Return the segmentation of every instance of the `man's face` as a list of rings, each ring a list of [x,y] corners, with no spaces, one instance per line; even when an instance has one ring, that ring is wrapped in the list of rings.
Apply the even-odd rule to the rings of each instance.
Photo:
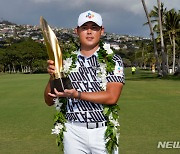
[[[92,22],[88,22],[84,24],[80,27],[79,27],[76,29],[75,30],[79,37],[81,45],[81,47],[93,48],[97,46],[99,42],[101,36],[104,32],[104,28],[97,25],[96,23]]]

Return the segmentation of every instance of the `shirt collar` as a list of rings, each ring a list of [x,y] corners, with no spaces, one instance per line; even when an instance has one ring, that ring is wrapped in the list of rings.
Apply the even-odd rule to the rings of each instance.
[[[77,57],[79,58],[80,57],[84,57],[82,58],[88,59],[94,56],[98,57],[98,52],[97,54],[98,50],[99,52],[100,46],[91,56],[87,57],[81,54],[80,49],[77,51]]]

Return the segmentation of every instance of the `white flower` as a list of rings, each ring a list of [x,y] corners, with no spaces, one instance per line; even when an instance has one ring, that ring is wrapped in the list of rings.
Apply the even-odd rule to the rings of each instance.
[[[67,72],[68,74],[70,67],[71,66],[73,61],[72,62],[72,58],[65,58],[67,59],[63,60],[63,70],[66,74]]]
[[[117,145],[115,145],[114,150],[115,151],[119,150],[118,149]],[[118,142],[118,141],[117,140],[117,142]]]
[[[106,64],[105,63],[101,63],[99,64],[100,66],[101,71],[103,68],[103,70],[106,69]]]
[[[110,120],[114,125],[115,127],[120,126],[118,120],[116,120],[112,119],[114,120]]]
[[[110,44],[105,43],[103,46],[104,49],[106,50],[107,54],[112,54],[113,52],[111,48],[110,49]]]
[[[51,134],[55,134],[58,135],[59,134],[61,129],[63,129],[63,125],[61,123],[57,123],[55,126],[54,130],[53,128]]]
[[[113,120],[112,112],[111,114],[110,112],[109,119],[109,120]]]
[[[78,53],[78,51],[74,51],[71,53],[77,55]]]
[[[120,133],[117,133],[116,136],[117,139],[119,139],[120,135]]]
[[[63,125],[61,123],[57,123],[55,126],[55,129],[61,129],[59,130],[63,129]]]
[[[56,134],[57,136],[60,132],[60,130],[58,129],[52,129],[51,135],[52,134]]]
[[[101,75],[102,82],[105,82],[106,80],[106,75],[104,74]]]
[[[109,137],[107,139],[106,137],[106,142],[107,142],[112,139]]]
[[[115,120],[112,115],[112,113],[110,113],[109,118],[110,122],[112,122],[113,123],[115,127],[120,126],[120,125],[117,119]]]
[[[61,111],[61,107],[57,106],[55,108],[57,111]]]
[[[106,90],[107,81],[106,78],[106,72],[107,74],[106,69],[106,64],[102,63],[98,64],[100,65],[100,69],[98,69],[97,75],[100,80],[100,84],[102,85],[100,85],[103,90]]]
[[[102,83],[101,86],[103,90],[106,90],[106,87],[107,83]]]
[[[106,64],[104,63],[100,63],[100,68],[101,72],[100,70],[101,74],[105,74],[106,76]]]
[[[54,105],[57,111],[60,111],[61,109],[61,107],[63,103],[61,103],[59,102],[59,98],[56,98],[52,101],[54,101]]]
[[[76,67],[77,68],[72,68],[71,72],[78,72],[78,68]]]

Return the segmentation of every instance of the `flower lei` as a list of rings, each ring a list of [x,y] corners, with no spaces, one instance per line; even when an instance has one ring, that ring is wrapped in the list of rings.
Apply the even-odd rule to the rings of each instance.
[[[106,148],[109,154],[112,154],[114,150],[118,147],[119,131],[119,126],[120,126],[118,121],[119,117],[118,113],[119,109],[119,107],[116,103],[116,105],[104,105],[103,113],[107,119],[107,128],[105,134],[106,144]],[[100,42],[100,48],[97,53],[98,53],[98,61],[100,66],[98,70],[97,71],[97,75],[100,79],[101,83],[100,84],[102,90],[106,90],[106,86],[107,82],[106,79],[107,73],[111,72],[114,70],[115,64],[113,60],[112,59],[114,54],[111,48],[110,49],[110,44],[108,44]],[[52,134],[56,134],[57,135],[56,142],[58,146],[62,147],[62,151],[63,149],[63,132],[66,131],[65,125],[66,121],[65,115],[66,113],[66,109],[67,99],[65,98],[56,98],[54,101],[54,105],[57,111],[58,111],[56,114],[54,118],[54,123],[55,127],[56,128],[52,129]],[[77,59],[77,52],[73,52],[66,54],[66,56],[62,58],[64,59],[63,64],[64,73],[66,76],[71,72],[77,72],[78,68],[75,64],[75,63]]]

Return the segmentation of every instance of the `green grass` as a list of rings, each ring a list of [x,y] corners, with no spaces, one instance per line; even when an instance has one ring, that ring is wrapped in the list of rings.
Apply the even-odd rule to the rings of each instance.
[[[46,84],[48,80],[48,75],[15,75],[1,75],[0,78],[0,153],[5,154],[41,154],[39,153],[48,154],[55,154],[59,153],[59,149],[56,146],[55,140],[55,136],[51,135],[51,129],[53,126],[53,116],[55,112],[54,107],[50,108],[44,103],[43,96],[43,91]]]
[[[180,141],[180,124],[179,120],[180,116],[180,79],[172,77],[164,79],[160,79],[156,78],[156,75],[148,71],[139,70],[134,76],[132,76],[130,70],[126,68],[126,81],[119,103],[121,109],[120,114],[121,133],[120,138],[120,154],[176,154],[180,153],[180,149],[157,149],[157,145],[158,141]],[[51,129],[53,126],[53,116],[56,110],[52,107],[48,107],[44,102],[43,97],[43,92],[49,76],[46,74],[25,75],[21,74],[0,74],[0,154],[54,154],[61,153],[55,142],[55,136],[51,134]]]

